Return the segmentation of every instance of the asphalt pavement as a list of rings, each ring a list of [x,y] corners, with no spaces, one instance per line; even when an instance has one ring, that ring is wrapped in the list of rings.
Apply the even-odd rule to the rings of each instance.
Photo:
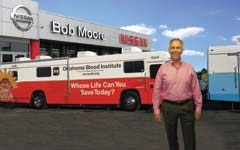
[[[8,107],[2,106],[0,109],[0,149],[5,150],[89,150],[167,150],[167,141],[163,122],[157,122],[153,121],[153,115],[151,110],[144,109],[133,112],[127,112],[116,109],[96,108],[81,108],[75,107],[51,108],[40,110],[36,110],[26,107]],[[237,111],[233,112],[225,109],[223,110],[205,110],[204,109],[202,119],[196,122],[197,150],[235,150],[240,149],[240,113]],[[179,141],[181,149],[179,150],[183,150],[183,145],[180,124],[179,125]]]

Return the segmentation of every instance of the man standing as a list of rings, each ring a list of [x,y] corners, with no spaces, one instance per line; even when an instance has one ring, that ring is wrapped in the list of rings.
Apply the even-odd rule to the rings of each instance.
[[[179,150],[177,135],[177,125],[178,119],[180,119],[185,150],[196,150],[195,131],[195,120],[197,120],[201,117],[202,101],[202,97],[197,76],[192,66],[192,65],[181,60],[181,56],[183,52],[183,41],[178,38],[172,38],[169,43],[169,51],[171,60],[164,64],[160,67],[156,76],[155,85],[154,83],[153,99],[154,119],[157,121],[161,121],[161,116],[159,107],[161,104],[161,108],[166,130],[167,135],[168,139],[169,150]]]

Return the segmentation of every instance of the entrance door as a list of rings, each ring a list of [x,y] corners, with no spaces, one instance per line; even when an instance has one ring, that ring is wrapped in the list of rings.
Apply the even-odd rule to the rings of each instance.
[[[5,51],[1,51],[0,54],[0,63],[11,62],[15,62],[16,60],[16,58],[23,57],[27,57],[27,53],[19,52],[13,52]]]

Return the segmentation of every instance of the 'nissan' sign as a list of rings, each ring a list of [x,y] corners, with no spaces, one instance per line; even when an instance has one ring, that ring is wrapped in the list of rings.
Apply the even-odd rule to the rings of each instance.
[[[119,37],[119,42],[122,44],[136,46],[147,47],[148,45],[148,39],[146,38],[142,38],[137,36],[124,34],[120,34]]]
[[[14,24],[19,30],[24,31],[28,31],[32,26],[34,22],[33,23],[33,19],[32,14],[28,8],[23,5],[19,5],[14,8],[12,13],[11,13],[10,17],[12,20]]]

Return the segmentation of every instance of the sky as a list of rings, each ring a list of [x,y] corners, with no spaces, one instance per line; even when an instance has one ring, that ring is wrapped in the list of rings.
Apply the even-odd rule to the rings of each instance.
[[[81,20],[105,25],[107,26],[120,28],[141,33],[147,34],[152,36],[152,50],[168,51],[168,43],[171,38],[176,37],[183,39],[184,43],[184,52],[182,58],[186,62],[191,63],[196,71],[200,71],[204,68],[207,68],[207,55],[208,47],[210,46],[231,45],[236,44],[236,38],[240,37],[240,0],[36,0],[39,4],[39,9],[45,11]]]

